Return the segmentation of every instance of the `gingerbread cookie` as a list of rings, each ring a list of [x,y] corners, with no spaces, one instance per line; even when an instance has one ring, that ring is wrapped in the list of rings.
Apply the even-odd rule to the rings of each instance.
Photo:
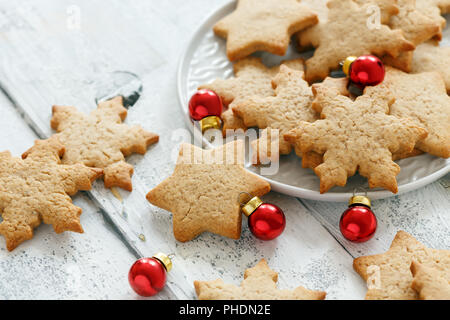
[[[441,11],[441,14],[445,14],[450,13],[450,0],[437,0],[437,4]]]
[[[447,91],[450,93],[450,47],[439,47],[439,43],[431,41],[425,43],[418,46],[414,52],[411,72],[416,73],[434,71],[440,73],[443,78],[444,79]]]
[[[398,14],[399,10],[398,8],[392,0],[372,0],[368,1],[358,0],[353,0],[360,5],[369,2],[376,5],[380,7],[381,15],[381,23],[388,24],[392,15]],[[307,6],[315,12],[318,16],[319,22],[318,24],[322,24],[326,22],[328,18],[328,9],[327,4],[329,0],[302,0],[301,3]],[[299,44],[301,42],[301,36],[302,32],[299,32],[298,37]],[[300,47],[301,50],[307,47]]]
[[[211,150],[203,150],[189,144],[182,145],[176,167],[173,174],[147,194],[148,201],[157,206],[173,213],[173,224],[174,236],[178,241],[185,242],[193,239],[200,234],[207,231],[235,239],[240,238],[242,215],[238,199],[241,192],[246,192],[256,196],[262,196],[270,191],[270,184],[264,180],[244,169],[243,165],[244,159],[244,143],[239,140]]]
[[[414,261],[411,264],[411,271],[413,276],[412,287],[418,294],[420,299],[425,300],[450,300],[450,263],[449,254],[446,260],[426,266],[423,265]]]
[[[434,21],[425,15],[421,13],[421,11],[416,5],[416,0],[398,0],[397,3],[399,10],[398,15],[392,16],[389,24],[392,29],[401,29],[403,32],[406,39],[416,45],[432,38],[441,32],[441,24]]]
[[[450,250],[443,250],[429,249],[409,234],[403,231],[399,231],[395,237],[389,250],[385,253],[376,255],[361,257],[354,260],[353,266],[363,279],[371,283],[366,295],[366,299],[389,299],[414,300],[419,298],[417,292],[411,288],[413,277],[410,268],[412,261],[416,261],[426,266],[432,265],[442,260],[448,261],[450,254]]]
[[[399,9],[396,5],[398,0],[352,0],[359,5],[363,5],[369,3],[376,5],[381,9],[381,23],[388,24],[392,15],[395,15],[399,13]],[[318,14],[319,23],[325,22],[328,18],[328,9],[327,4],[329,0],[301,0],[301,3],[311,8],[314,12]]]
[[[441,24],[437,22],[421,12],[416,6],[416,0],[398,0],[398,4],[400,11],[398,15],[392,17],[389,24],[392,29],[399,29],[403,31],[405,38],[416,46],[436,36],[441,37],[442,33],[442,29]],[[387,64],[396,67],[404,71],[409,72],[411,71],[411,67],[413,56],[413,51],[403,52],[397,57],[384,56],[383,61]]]
[[[440,157],[446,158],[450,157],[450,98],[447,94],[444,82],[440,74],[434,72],[430,72],[415,74],[408,74],[394,68],[386,67],[386,74],[384,82],[385,86],[374,87],[374,90],[382,90],[387,88],[396,98],[395,102],[391,105],[390,114],[397,117],[408,119],[413,122],[416,126],[422,127],[428,131],[428,136],[424,139],[417,142],[416,147],[421,150]]]
[[[441,15],[448,12],[448,0],[416,0],[416,7],[420,12],[428,17],[436,23],[441,26],[441,32],[434,38],[437,40],[442,40],[442,31],[446,25],[446,19]]]
[[[317,23],[318,21],[317,15],[308,8],[302,5],[296,0],[238,0],[236,10],[232,13],[218,22],[213,29],[216,35],[227,39],[227,55],[230,60],[233,61],[243,58],[257,51],[266,51],[277,55],[284,56],[289,45],[291,35],[297,32]]]
[[[351,97],[353,99],[357,98],[351,94],[348,89],[348,82],[349,84],[348,78],[334,78],[328,77],[320,83],[316,83],[312,85],[313,91],[317,93],[318,88],[325,86],[325,87],[336,88],[339,92],[340,95]],[[398,160],[416,156],[423,154],[424,152],[420,150],[415,148],[412,152],[401,153],[397,153],[393,154],[393,160]],[[307,166],[304,168],[311,168],[313,169],[324,161],[317,158],[315,166]],[[300,155],[301,151],[296,149],[296,153]]]
[[[279,131],[279,150],[273,150],[269,147],[264,148],[264,153],[257,146],[266,146],[270,143],[270,139],[255,140],[252,145],[255,151],[259,156],[260,160],[264,162],[274,156],[274,152],[282,154],[289,154],[292,149],[291,144],[284,140],[283,136],[290,130],[296,127],[299,121],[303,121],[312,122],[318,119],[318,115],[311,107],[313,97],[311,89],[306,81],[303,80],[304,73],[282,65],[278,74],[273,80],[273,85],[275,89],[275,96],[271,97],[261,97],[255,96],[237,103],[233,108],[233,112],[243,119],[245,126],[256,126],[269,132],[274,129]]]
[[[324,156],[324,162],[313,170],[320,177],[320,193],[326,192],[335,185],[345,186],[348,177],[354,175],[357,169],[362,176],[368,178],[370,188],[381,187],[396,193],[398,190],[396,176],[401,168],[392,160],[395,153],[412,152],[417,141],[425,138],[427,134],[426,130],[417,126],[411,121],[388,115],[390,105],[394,102],[393,96],[370,87],[366,88],[364,94],[353,101],[348,97],[340,95],[335,88],[320,87],[315,89],[316,98],[313,107],[317,112],[321,113],[321,119],[313,123],[299,122],[298,128],[292,130],[284,136],[286,140],[296,145],[296,149],[304,153],[313,151]]]
[[[81,164],[69,165],[61,165],[60,159],[65,150],[63,146],[55,136],[47,140],[36,141],[34,146],[22,155],[22,159],[12,157],[9,151],[0,153],[0,211],[2,219],[0,226],[0,232],[6,239],[7,250],[11,251],[24,241],[33,238],[33,230],[43,222],[52,225],[56,233],[61,233],[65,231],[83,232],[80,220],[82,209],[73,205],[70,196],[74,195],[79,190],[90,190],[92,182],[103,174],[101,169],[89,168]]]
[[[325,300],[326,292],[310,290],[300,286],[293,290],[281,290],[277,288],[278,273],[269,268],[264,258],[254,267],[246,270],[244,274],[244,279],[239,287],[232,284],[226,284],[220,279],[212,281],[195,281],[194,286],[199,300]]]
[[[393,154],[393,159],[394,161],[408,158],[413,157],[424,154],[424,152],[416,148],[414,148],[413,151],[409,152],[401,153],[397,153]]]
[[[271,128],[262,130],[259,139],[252,142],[252,148],[254,152],[254,163],[258,164],[263,163],[267,163],[274,158],[271,157],[278,155],[273,154],[272,137],[272,130],[280,130],[271,126]],[[347,91],[348,79],[346,78],[335,78],[327,77],[323,82],[312,85],[318,88],[322,86],[336,88],[339,92],[339,94],[350,96],[348,89]],[[322,155],[313,152],[309,152],[303,155],[300,150],[296,149],[296,153],[302,160],[302,168],[309,168],[313,169],[322,163],[323,161]],[[281,152],[281,154],[287,154],[291,152],[291,144],[286,141],[281,133],[281,131],[287,131],[285,129],[281,130],[277,133],[279,141],[278,146],[284,145],[290,148],[284,152],[286,153]],[[303,82],[302,77],[294,78],[294,82]],[[280,118],[286,117],[286,113],[282,115],[278,110],[275,112],[280,114]],[[272,118],[268,113],[263,115],[265,117]],[[294,96],[294,100],[300,98]],[[275,109],[279,109],[274,105],[273,105]],[[250,105],[246,105],[247,108]],[[294,113],[298,111],[296,109]],[[289,123],[289,120],[285,121]]]
[[[82,163],[87,166],[104,169],[104,179],[105,187],[109,188],[117,186],[132,192],[131,176],[133,172],[133,167],[125,161],[125,157],[133,153],[145,154],[148,146],[158,141],[158,135],[145,131],[139,126],[129,126],[121,122],[127,117],[127,111],[123,106],[123,98],[119,96],[111,100],[99,103],[98,108],[87,115],[80,112],[74,107],[58,106],[53,106],[53,116],[51,120],[51,127],[58,132],[57,136],[66,147],[66,151],[61,162],[68,164]]]
[[[316,26],[312,27],[301,33],[300,39],[302,47],[311,45],[316,48],[313,57],[306,61],[306,80],[310,82],[323,79],[329,74],[330,70],[338,68],[340,63],[349,56],[358,56],[366,54],[374,54],[380,56],[388,54],[396,58],[402,51],[410,51],[415,48],[413,44],[405,39],[401,30],[391,30],[388,26],[384,25],[372,28],[368,24],[369,17],[368,10],[371,3],[360,6],[352,0],[330,0],[327,5],[329,10],[327,21]],[[384,9],[383,13],[389,13],[388,9]]]
[[[326,22],[326,21],[328,17],[328,9],[327,4],[328,0],[301,0],[301,4],[306,6],[312,10],[313,12],[317,14],[319,22],[317,23],[321,23]]]
[[[222,113],[223,130],[225,136],[226,130],[247,129],[241,119],[233,114],[232,109],[238,102],[251,96],[269,97],[274,95],[274,91],[271,83],[272,79],[279,71],[279,66],[268,68],[263,64],[260,58],[251,57],[240,60],[233,65],[235,76],[228,79],[217,79],[209,84],[201,85],[198,89],[208,89],[217,93],[220,97],[225,107],[229,109]],[[281,63],[297,70],[303,70],[303,59],[295,59]]]
[[[331,77],[326,77],[322,82],[313,84],[312,87],[314,91],[321,90],[318,88],[324,87],[333,88],[337,90],[339,95],[343,95],[348,97],[352,96],[348,89],[349,81],[350,80],[346,77],[335,78]]]

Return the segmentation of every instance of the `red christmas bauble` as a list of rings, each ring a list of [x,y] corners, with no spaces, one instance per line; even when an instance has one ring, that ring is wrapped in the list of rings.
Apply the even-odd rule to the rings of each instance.
[[[339,225],[341,232],[345,238],[351,241],[356,242],[364,242],[368,240],[373,237],[377,228],[377,222],[376,217],[372,210],[370,209],[370,205],[366,205],[359,203],[355,203],[350,205],[348,209],[342,214]]]
[[[380,83],[384,80],[385,74],[385,69],[384,65],[381,60],[377,57],[372,55],[364,55],[357,58],[351,63],[349,76],[351,81],[357,84],[364,86],[374,86]]]
[[[280,235],[284,230],[286,225],[286,221],[285,216],[282,210],[278,207],[273,204],[263,203],[248,217],[248,222],[249,228],[254,235],[258,238],[262,240],[270,240],[274,239]]]
[[[152,258],[141,258],[135,262],[129,271],[128,279],[131,286],[135,292],[139,295],[144,297],[148,297],[152,296],[156,294],[164,288],[166,281],[166,270],[164,266],[158,259]]]
[[[196,92],[191,98],[189,102],[189,112],[191,118],[197,121],[209,116],[215,116],[220,117],[223,107],[222,102],[219,96],[213,91],[204,89]]]

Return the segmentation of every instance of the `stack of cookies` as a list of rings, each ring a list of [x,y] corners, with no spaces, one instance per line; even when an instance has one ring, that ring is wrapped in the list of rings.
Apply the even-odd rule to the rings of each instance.
[[[305,167],[313,169],[320,179],[320,193],[326,192],[335,186],[345,186],[348,178],[358,173],[367,178],[371,188],[380,187],[397,194],[398,188],[396,178],[401,168],[393,161],[427,152],[438,157],[448,158],[450,154],[450,48],[439,47],[445,22],[442,14],[450,12],[450,0],[301,0],[238,0],[236,10],[213,26],[215,34],[226,39],[227,57],[234,62],[234,77],[216,80],[199,88],[213,90],[219,95],[227,108],[222,115],[224,134],[230,129],[245,129],[255,127],[263,130],[252,146],[258,163],[265,163],[276,156],[288,154],[294,149]],[[347,89],[349,81],[345,78],[330,78],[330,72],[340,69],[340,63],[350,56],[359,56],[368,54],[377,55],[387,65],[385,80],[377,86],[367,87],[359,97],[352,96]],[[284,61],[280,66],[267,68],[258,57],[248,56],[260,50],[282,56],[286,54],[291,38],[300,50],[316,49],[311,58]],[[274,131],[279,135],[279,144],[276,150],[269,145]]]

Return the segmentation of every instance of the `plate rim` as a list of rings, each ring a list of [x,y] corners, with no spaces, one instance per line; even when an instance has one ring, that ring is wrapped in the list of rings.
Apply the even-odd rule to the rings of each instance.
[[[179,106],[183,114],[185,121],[194,137],[194,140],[209,148],[213,147],[208,141],[202,138],[202,134],[197,126],[192,126],[193,123],[185,111],[184,106],[186,103],[183,93],[183,70],[188,66],[187,59],[193,48],[193,44],[198,37],[202,34],[206,24],[210,24],[211,20],[216,20],[218,16],[223,16],[225,12],[235,7],[236,3],[232,1],[216,9],[203,20],[190,38],[182,52],[178,63],[177,74],[177,91]],[[261,175],[245,168],[248,171],[262,178],[270,183],[272,191],[279,192],[291,196],[311,200],[329,202],[346,202],[354,193],[346,192],[342,192],[326,193],[322,194],[318,191],[307,189],[286,184]],[[395,194],[387,190],[367,191],[367,196],[373,200],[384,199],[397,196],[423,187],[434,182],[445,175],[450,172],[450,163],[447,163],[446,166],[422,178],[398,186],[398,192]]]

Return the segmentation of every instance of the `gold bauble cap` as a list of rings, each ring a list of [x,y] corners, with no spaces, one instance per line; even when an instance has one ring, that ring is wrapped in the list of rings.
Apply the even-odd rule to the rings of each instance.
[[[358,195],[354,195],[356,196],[351,197],[349,201],[349,206],[355,204],[359,204],[364,205],[370,208],[371,206],[371,202],[369,198],[365,196]]]
[[[200,127],[203,134],[206,130],[213,129],[220,129],[221,127],[221,121],[219,117],[217,116],[209,116],[200,120]]]
[[[351,64],[358,58],[355,56],[350,56],[346,58],[342,64],[342,69],[344,73],[348,76],[349,76]]]
[[[255,196],[242,207],[242,210],[247,217],[251,215],[263,202],[259,197]]]
[[[162,263],[168,273],[172,268],[172,262],[171,260],[166,254],[162,253],[157,253],[152,257],[158,260]]]

